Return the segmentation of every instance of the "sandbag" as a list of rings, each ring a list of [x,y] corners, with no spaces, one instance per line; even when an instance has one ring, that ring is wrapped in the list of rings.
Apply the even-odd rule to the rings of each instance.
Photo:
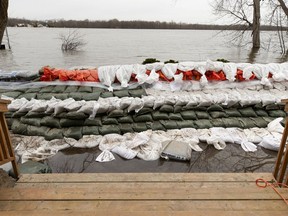
[[[54,93],[61,93],[65,92],[65,91],[67,87],[67,86],[62,85],[64,86],[60,85],[59,86],[55,86],[51,92]]]
[[[64,92],[66,93],[70,93],[77,92],[79,87],[77,86],[67,86],[67,87]]]
[[[28,125],[27,128],[27,135],[30,136],[40,136],[45,137],[45,136],[50,129],[50,128],[43,126],[39,127]]]
[[[85,135],[98,135],[100,134],[98,128],[98,126],[83,126],[82,130],[82,134]]]
[[[133,133],[134,131],[131,124],[120,124],[119,127],[121,131],[122,134],[129,133]]]
[[[86,126],[102,126],[102,122],[101,117],[97,117],[93,119],[85,119],[84,124]]]
[[[181,115],[184,120],[196,120],[197,118],[195,112],[191,110],[185,110],[187,111],[183,111],[182,110]]]
[[[114,96],[121,98],[125,97],[129,97],[130,96],[128,90],[126,89],[122,90],[118,90],[113,92]]]
[[[117,125],[118,123],[118,122],[116,118],[110,118],[106,116],[103,116],[102,119],[102,124],[105,125],[113,125],[113,124]]]
[[[153,120],[152,116],[150,115],[152,114],[145,114],[141,115],[135,115],[133,116],[134,122],[137,122],[135,123],[140,122],[152,122]]]
[[[49,130],[45,135],[45,140],[49,140],[48,141],[56,139],[63,139],[64,137],[61,129],[55,128],[53,128]]]
[[[195,111],[195,113],[198,119],[209,119],[210,117],[210,116],[207,112],[203,111]]]
[[[238,109],[238,110],[241,114],[243,117],[257,117],[257,115],[253,109],[251,108],[253,107],[248,107],[244,108],[239,109],[241,108]]]
[[[282,110],[269,110],[268,113],[269,116],[272,117],[277,117],[275,118],[280,117],[281,117],[285,118],[286,116],[286,112]]]
[[[131,115],[127,115],[129,116],[126,116],[118,118],[118,122],[121,123],[133,123],[133,119]]]
[[[171,105],[165,104],[163,105],[159,108],[160,113],[161,112],[165,112],[170,113],[174,112],[174,107]]]
[[[88,86],[79,86],[78,91],[79,92],[93,93],[92,92],[92,87]]]
[[[40,127],[41,124],[40,123],[41,119],[39,118],[29,118],[21,117],[20,119],[21,123],[29,125],[31,125],[35,126]]]
[[[135,132],[140,132],[148,130],[147,129],[146,123],[142,123],[141,122],[137,123],[134,123],[132,126],[132,127]]]
[[[73,119],[78,120],[79,118],[79,120],[88,118],[88,115],[84,114],[86,113],[75,112],[77,111],[73,111],[66,113],[66,118],[69,119]]]
[[[101,92],[96,92],[98,93],[82,93],[82,99],[86,101],[90,101],[94,100],[97,101],[99,99]]]
[[[11,126],[11,129],[14,134],[18,134],[25,135],[27,134],[27,126],[29,125],[26,125],[20,122],[19,120],[15,119],[14,119]]]
[[[53,94],[51,95],[52,97],[48,99],[45,100],[47,100],[51,99],[53,96],[57,99],[64,100],[68,98],[68,94],[66,93],[56,93],[58,94]],[[39,100],[38,96],[37,94],[37,97]]]
[[[225,114],[226,112],[227,117],[242,117],[241,113],[236,109],[225,109]]]
[[[241,126],[239,127],[244,129],[256,127],[256,125],[253,120],[252,120],[249,118],[238,118],[239,121],[241,125]]]
[[[169,118],[168,114],[164,112],[157,111],[152,113],[153,120],[157,121],[160,120],[169,120]]]
[[[116,134],[121,134],[121,131],[118,125],[104,125],[101,127],[99,127],[99,131],[101,135],[111,134],[115,133]]]
[[[183,119],[180,113],[169,113],[169,119],[172,120],[182,121]]]
[[[179,129],[179,127],[176,121],[170,120],[160,120],[160,122],[165,128],[169,130],[174,129]]]
[[[190,120],[185,120],[181,121],[178,121],[176,122],[178,126],[178,128],[196,128],[196,124],[195,126],[194,121]]]
[[[212,127],[213,127],[213,126],[209,120],[205,119],[200,119],[202,120],[198,120],[194,121],[195,127],[198,129],[208,129]]]
[[[83,126],[84,124],[84,118],[83,120],[79,120],[65,119],[60,119],[60,125],[62,128],[76,126]]]
[[[210,105],[207,109],[208,112],[213,111],[224,111],[223,107],[218,104],[214,104]]]
[[[51,116],[47,116],[43,118],[42,118],[40,122],[41,126],[46,126],[52,128],[61,128],[59,119],[57,118],[55,118]]]
[[[142,88],[138,88],[136,89],[132,89],[128,90],[130,96],[133,97],[137,97],[142,98],[140,97],[145,96],[147,95],[146,91]]]
[[[212,116],[211,117],[215,119],[216,118],[224,118],[228,117],[226,113],[222,111],[212,111],[208,113]]]
[[[161,131],[166,131],[166,129],[160,122],[156,121],[154,121],[151,126],[151,129],[154,131],[160,130]]]
[[[226,127],[225,123],[223,122],[222,118],[219,118],[211,120],[211,122],[214,128],[215,127],[222,127],[222,128]],[[226,120],[229,121],[229,119]]]
[[[114,110],[110,112],[109,111],[108,117],[113,118],[123,117],[124,115],[124,111],[120,109],[115,109],[117,110]]]
[[[262,117],[268,117],[269,116],[267,112],[265,110],[261,109],[255,109],[255,114],[256,112],[257,116]]]
[[[82,127],[72,127],[64,129],[63,128],[63,133],[64,137],[72,138],[77,140],[81,139],[83,135],[82,134]]]

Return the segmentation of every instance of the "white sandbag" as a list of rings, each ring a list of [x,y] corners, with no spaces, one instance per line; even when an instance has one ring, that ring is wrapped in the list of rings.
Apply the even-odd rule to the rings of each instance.
[[[95,101],[87,101],[86,103],[81,106],[82,107],[75,112],[80,113],[84,113],[90,115],[93,113],[93,109],[95,105],[95,103],[98,103]]]
[[[99,144],[99,148],[101,151],[108,150],[110,151],[111,150],[116,146],[120,145],[126,141],[126,139],[125,137],[118,134],[108,134],[104,136],[103,137]]]
[[[66,99],[56,104],[56,105],[54,109],[54,116],[63,112],[64,110],[65,112],[65,106],[68,106],[72,103],[76,101],[72,98],[67,98],[69,99]]]
[[[122,111],[123,110],[130,106],[130,105],[134,99],[135,98],[129,97],[125,97],[121,98],[119,107]]]
[[[145,107],[152,108],[154,106],[155,98],[154,96],[145,96],[141,99],[143,99],[143,106]]]
[[[259,143],[259,147],[260,146],[266,149],[274,151],[278,151],[280,147],[281,139],[278,139],[278,138],[271,135],[269,136],[267,136],[263,137],[262,141]]]
[[[98,68],[98,74],[100,82],[105,85],[108,86],[108,90],[110,91],[114,91],[113,90],[112,84],[114,83],[116,75],[116,71],[118,70],[120,66],[118,65],[115,65],[111,66],[103,66]]]
[[[276,132],[282,134],[284,130],[284,128],[281,124],[280,122],[284,119],[282,117],[278,117],[280,118],[277,118],[269,123],[267,126],[267,130],[271,133],[272,132]]]
[[[80,100],[82,101],[74,101],[70,103],[68,103],[63,107],[68,111],[76,111],[80,109],[85,103],[86,105],[86,101],[84,100]]]
[[[117,154],[123,158],[124,158],[129,160],[135,158],[137,154],[137,151],[131,150],[133,149],[126,148],[126,147],[122,145],[120,146],[116,146],[111,150],[112,152]]]
[[[57,104],[61,102],[63,100],[57,99],[54,97],[52,97],[49,101],[47,108],[45,112],[46,113],[53,113]]]
[[[227,80],[229,80],[231,82],[235,81],[236,79],[235,77],[237,73],[237,67],[235,63],[225,63],[223,66],[223,72],[225,73]]]
[[[156,134],[152,134],[148,143],[143,145],[141,145],[137,148],[139,148],[137,156],[138,157],[144,160],[150,161],[159,159],[161,151],[162,151],[162,145],[161,138]],[[149,133],[149,132],[150,131],[146,132]]]
[[[39,101],[39,102],[34,105],[31,110],[33,112],[45,112],[47,109],[50,101],[40,100]]]
[[[161,69],[166,78],[171,79],[173,78],[175,73],[176,73],[178,64],[167,63],[169,64],[164,64],[163,68]]]
[[[159,74],[153,69],[145,81],[145,83],[150,84],[154,83],[159,81]]]
[[[108,100],[101,98],[99,98],[98,102],[99,106],[97,110],[98,113],[104,113],[108,112],[109,108],[110,108],[110,104]]]
[[[228,133],[227,134],[227,130],[225,128],[219,127],[212,127],[211,129],[210,127],[211,135],[211,136],[218,137],[222,139],[225,143],[234,143],[234,140],[232,136]]]
[[[219,150],[223,150],[226,146],[225,142],[224,141],[224,140],[219,137],[213,136],[213,135],[209,137],[208,137],[206,141],[208,145],[212,145],[216,148],[215,149]]]
[[[102,140],[103,136],[99,135],[85,135],[79,140],[77,141],[84,144],[81,144],[86,147],[84,148],[93,148],[99,145],[101,140]]]
[[[181,71],[185,71],[183,72],[190,71],[194,70],[195,66],[195,63],[193,62],[182,62],[178,63],[177,68]]]
[[[223,70],[224,64],[223,62],[217,61],[214,62],[208,59],[206,63],[206,71],[214,71],[218,72],[222,70]]]
[[[128,108],[128,112],[135,111],[136,113],[140,111],[144,106],[144,104],[143,99],[138,98],[134,98],[134,100],[132,100],[132,102]]]
[[[111,152],[107,150],[104,150],[96,159],[95,161],[100,162],[109,162],[113,160],[115,160],[115,158]]]
[[[121,65],[116,71],[116,77],[119,82],[120,82],[122,87],[125,88],[128,86],[128,82],[130,81],[133,70],[133,65]]]
[[[7,106],[9,111],[13,112],[17,111],[24,106],[25,106],[25,104],[29,101],[25,98],[21,98],[21,99],[12,100],[12,102]]]
[[[23,105],[21,108],[19,108],[18,112],[28,112],[33,108],[36,103],[39,103],[39,101],[34,99],[31,99],[31,100],[24,104]]]
[[[158,71],[162,69],[164,65],[164,63],[160,62],[154,62],[156,63],[146,64],[146,70],[148,70],[152,72],[153,71]]]

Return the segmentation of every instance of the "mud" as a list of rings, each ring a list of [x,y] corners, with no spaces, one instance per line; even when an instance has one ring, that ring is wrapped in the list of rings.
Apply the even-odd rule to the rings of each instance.
[[[78,149],[72,148],[58,152],[56,155],[45,161],[51,168],[53,173],[108,173],[112,172],[116,173],[133,172],[183,172],[203,172],[207,173],[216,172],[236,172],[240,173],[245,172],[273,172],[275,161],[277,157],[277,152],[269,151],[258,147],[257,151],[253,153],[244,152],[240,145],[232,144],[228,144],[224,150],[220,151],[216,150],[213,146],[207,146],[207,144],[199,144],[205,150],[202,152],[192,152],[192,157],[190,162],[169,161],[162,159],[154,161],[146,161],[138,159],[128,160],[122,158],[114,154],[116,159],[113,161],[105,163],[101,163],[94,161],[101,152],[98,148],[90,149]]]

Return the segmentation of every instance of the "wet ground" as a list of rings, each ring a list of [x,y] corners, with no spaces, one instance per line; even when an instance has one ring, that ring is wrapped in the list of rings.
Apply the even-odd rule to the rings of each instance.
[[[258,147],[257,151],[253,153],[248,153],[243,150],[240,145],[232,144],[228,144],[224,150],[218,151],[212,146],[207,146],[207,144],[200,145],[204,151],[202,152],[192,152],[192,157],[190,162],[181,162],[177,161],[160,159],[155,161],[146,161],[138,159],[128,160],[122,158],[115,154],[115,160],[110,162],[102,163],[94,161],[101,152],[98,148],[90,149],[68,149],[57,153],[56,155],[45,161],[51,168],[53,173],[107,173],[112,172],[116,173],[127,172],[189,172],[225,172],[273,172],[274,166],[277,156],[277,152],[271,151]]]

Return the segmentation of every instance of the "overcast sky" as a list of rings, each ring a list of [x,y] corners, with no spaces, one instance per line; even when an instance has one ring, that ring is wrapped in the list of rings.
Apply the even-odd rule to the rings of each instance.
[[[107,20],[116,18],[120,20],[133,20],[164,21],[169,21],[206,24],[215,23],[217,18],[212,14],[212,8],[208,3],[214,0],[9,0],[9,16],[15,18],[21,18],[41,20],[54,19],[67,19],[82,20],[86,19],[93,20]]]

